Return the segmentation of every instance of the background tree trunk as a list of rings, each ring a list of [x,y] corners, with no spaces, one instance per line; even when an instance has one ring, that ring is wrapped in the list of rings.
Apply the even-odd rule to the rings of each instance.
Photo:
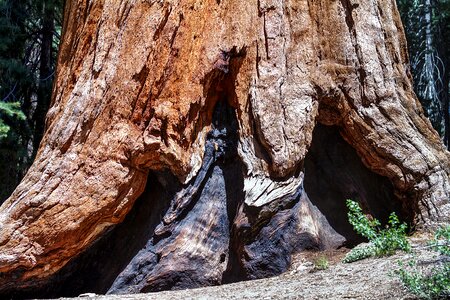
[[[52,103],[47,118],[45,135],[35,161],[22,183],[0,209],[0,289],[6,294],[19,292],[31,295],[73,295],[86,291],[124,293],[199,286],[279,274],[289,266],[291,254],[306,249],[333,248],[356,239],[346,223],[345,198],[359,200],[367,212],[383,219],[394,209],[417,225],[431,225],[449,218],[449,156],[414,95],[408,70],[405,37],[394,0],[224,1],[101,1],[70,0],[66,4],[64,30]]]
[[[38,86],[36,110],[34,116],[34,127],[33,146],[34,156],[37,151],[44,132],[45,118],[46,113],[48,110],[52,84],[52,77],[53,73],[52,66],[54,31],[55,31],[54,20],[55,4],[51,1],[42,1],[41,10],[43,14],[41,36],[41,43],[39,65],[39,82]]]

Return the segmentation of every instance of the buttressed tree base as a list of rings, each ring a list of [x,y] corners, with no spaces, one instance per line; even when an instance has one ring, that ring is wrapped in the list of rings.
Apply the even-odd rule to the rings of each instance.
[[[396,210],[403,218],[423,227],[449,220],[450,156],[426,118],[412,88],[404,32],[394,0],[238,0],[138,0],[132,1],[70,0],[66,2],[64,28],[51,107],[46,120],[46,132],[33,165],[20,185],[0,209],[0,294],[14,296],[48,296],[77,295],[84,292],[109,293],[132,293],[212,285],[279,274],[289,267],[291,254],[310,249],[324,250],[358,242],[346,220],[345,198],[359,200],[366,212],[382,219]]]

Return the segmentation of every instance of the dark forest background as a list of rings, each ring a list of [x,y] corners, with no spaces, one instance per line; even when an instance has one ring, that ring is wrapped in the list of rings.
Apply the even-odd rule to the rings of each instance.
[[[0,204],[9,196],[26,173],[34,158],[44,132],[45,116],[50,104],[52,87],[55,71],[58,47],[61,36],[64,0],[0,0]],[[428,117],[446,145],[450,150],[450,105],[450,0],[397,0],[407,36],[410,56],[410,65],[416,92]]]

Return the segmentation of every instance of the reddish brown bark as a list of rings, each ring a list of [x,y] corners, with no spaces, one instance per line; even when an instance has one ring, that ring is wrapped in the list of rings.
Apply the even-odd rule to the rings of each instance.
[[[205,163],[207,134],[214,128],[213,112],[217,102],[225,101],[235,110],[238,136],[237,151],[244,168],[242,197],[234,224],[237,236],[243,239],[261,237],[261,224],[271,224],[276,229],[287,221],[280,216],[269,219],[280,210],[285,199],[294,197],[303,184],[303,163],[311,143],[315,124],[337,126],[341,135],[355,150],[366,167],[391,182],[396,199],[418,224],[449,220],[449,154],[425,117],[411,85],[404,34],[394,0],[222,1],[101,1],[70,0],[66,3],[65,24],[51,109],[47,116],[47,129],[35,162],[21,184],[0,209],[0,270],[4,275],[1,280],[3,290],[30,287],[46,281],[72,259],[88,248],[112,226],[122,221],[144,189],[149,171],[167,169],[183,183],[192,183]],[[174,212],[166,217],[165,226],[176,224],[185,205],[182,197],[174,200]],[[328,229],[314,229],[304,223],[297,229],[317,238],[325,236]],[[313,224],[322,224],[319,215],[306,204],[301,208]],[[244,223],[254,229],[249,235],[239,235]],[[255,249],[242,246],[237,251],[251,256]],[[259,210],[252,220],[245,208]],[[185,240],[175,241],[181,248]],[[213,222],[204,214],[204,222]]]

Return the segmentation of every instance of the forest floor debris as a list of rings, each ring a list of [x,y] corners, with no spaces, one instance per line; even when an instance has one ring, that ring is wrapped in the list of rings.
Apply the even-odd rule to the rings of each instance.
[[[126,299],[130,300],[151,299],[165,300],[176,299],[308,299],[417,299],[414,295],[410,294],[402,285],[394,271],[399,269],[399,261],[407,262],[414,257],[420,261],[433,261],[435,254],[426,247],[426,241],[430,237],[422,235],[410,239],[414,249],[413,253],[397,252],[394,256],[378,258],[371,258],[351,263],[341,263],[342,259],[349,250],[344,248],[333,251],[317,252],[304,252],[295,256],[291,268],[283,274],[272,278],[241,282],[218,286],[195,289],[131,295],[110,295],[104,296],[89,294],[79,297],[86,299],[105,300]],[[326,269],[318,270],[315,262],[319,259],[328,262]]]

